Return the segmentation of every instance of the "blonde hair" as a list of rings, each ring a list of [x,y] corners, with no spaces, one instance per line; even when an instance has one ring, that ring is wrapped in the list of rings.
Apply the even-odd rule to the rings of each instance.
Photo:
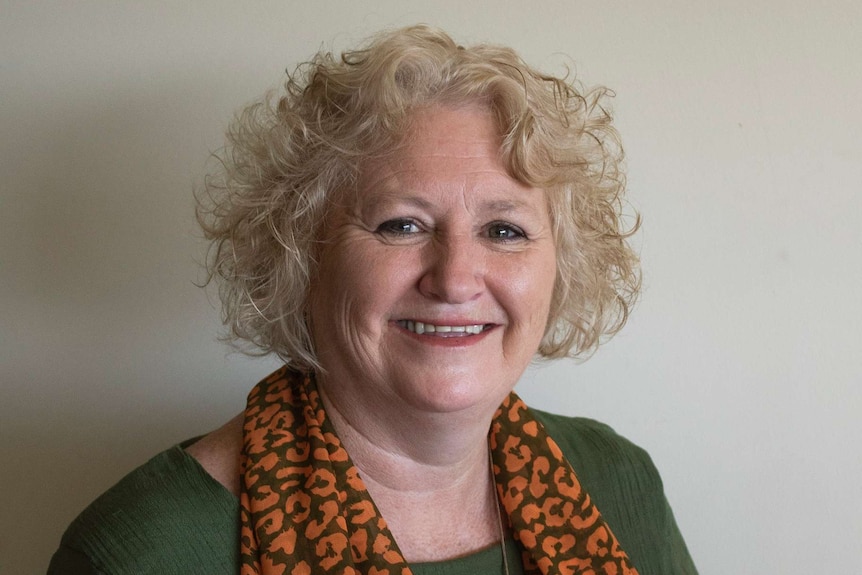
[[[547,329],[537,353],[546,358],[589,355],[602,341],[620,330],[640,289],[638,259],[626,240],[640,225],[637,217],[629,228],[623,224],[622,199],[626,181],[620,167],[624,153],[604,100],[612,94],[605,88],[582,90],[573,82],[543,74],[525,64],[511,48],[491,45],[459,46],[443,31],[422,25],[377,34],[364,48],[343,53],[339,59],[323,51],[288,75],[282,95],[270,96],[246,108],[233,122],[218,173],[209,177],[198,199],[198,219],[212,246],[207,260],[208,280],[219,277],[224,320],[231,328],[230,339],[252,343],[246,353],[275,353],[294,366],[317,366],[307,315],[308,296],[315,270],[315,244],[324,219],[337,191],[355,189],[362,163],[392,151],[406,132],[411,113],[423,106],[478,103],[492,112],[502,135],[501,157],[514,179],[547,190],[557,249],[557,275]]]

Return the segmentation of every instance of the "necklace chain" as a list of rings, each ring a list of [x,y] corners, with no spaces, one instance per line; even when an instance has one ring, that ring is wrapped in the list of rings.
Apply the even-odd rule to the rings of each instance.
[[[510,575],[507,557],[505,539],[505,531],[503,521],[503,515],[499,499],[496,488],[496,481],[494,473],[493,460],[492,453],[489,445],[489,455],[492,495],[496,507],[498,524],[500,535],[500,543],[502,558],[504,575]]]

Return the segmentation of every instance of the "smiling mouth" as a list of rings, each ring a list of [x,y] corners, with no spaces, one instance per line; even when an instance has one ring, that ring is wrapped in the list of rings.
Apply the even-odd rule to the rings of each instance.
[[[432,334],[447,337],[455,337],[473,335],[479,334],[486,330],[491,328],[494,324],[450,325],[438,325],[410,320],[400,320],[396,323],[403,328],[413,333],[420,335]]]

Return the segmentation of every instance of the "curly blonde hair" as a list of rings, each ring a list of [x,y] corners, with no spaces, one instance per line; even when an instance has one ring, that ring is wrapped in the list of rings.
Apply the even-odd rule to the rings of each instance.
[[[444,32],[424,25],[377,34],[364,48],[343,53],[339,59],[323,51],[288,75],[282,95],[271,95],[243,110],[232,124],[218,173],[208,177],[198,200],[197,218],[212,246],[207,259],[208,281],[219,278],[224,320],[231,328],[230,340],[254,344],[245,353],[275,354],[297,367],[318,367],[307,316],[308,298],[315,272],[315,245],[335,192],[355,189],[363,163],[391,152],[407,131],[411,113],[425,106],[478,103],[492,112],[502,135],[501,156],[512,177],[526,184],[547,190],[557,251],[557,275],[547,329],[537,353],[546,358],[586,356],[623,326],[640,288],[639,260],[627,241],[641,221],[636,216],[631,226],[624,226],[622,198],[626,182],[621,167],[623,151],[604,100],[613,93],[603,88],[584,90],[574,82],[541,73],[524,63],[511,48],[491,45],[459,46]]]

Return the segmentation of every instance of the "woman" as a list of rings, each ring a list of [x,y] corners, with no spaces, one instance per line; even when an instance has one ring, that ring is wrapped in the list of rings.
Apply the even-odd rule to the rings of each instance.
[[[249,107],[234,125],[222,176],[210,181],[200,220],[213,245],[209,270],[219,278],[226,317],[236,338],[284,358],[286,366],[253,388],[245,412],[215,432],[157,456],[96,501],[70,527],[52,564],[51,572],[352,573],[693,573],[694,569],[647,454],[599,423],[531,411],[511,392],[530,360],[585,354],[622,327],[639,285],[637,263],[620,220],[621,150],[600,90],[581,94],[572,85],[529,69],[510,49],[490,46],[458,47],[444,32],[420,26],[384,34],[338,60],[322,53],[288,80],[284,96]]]

